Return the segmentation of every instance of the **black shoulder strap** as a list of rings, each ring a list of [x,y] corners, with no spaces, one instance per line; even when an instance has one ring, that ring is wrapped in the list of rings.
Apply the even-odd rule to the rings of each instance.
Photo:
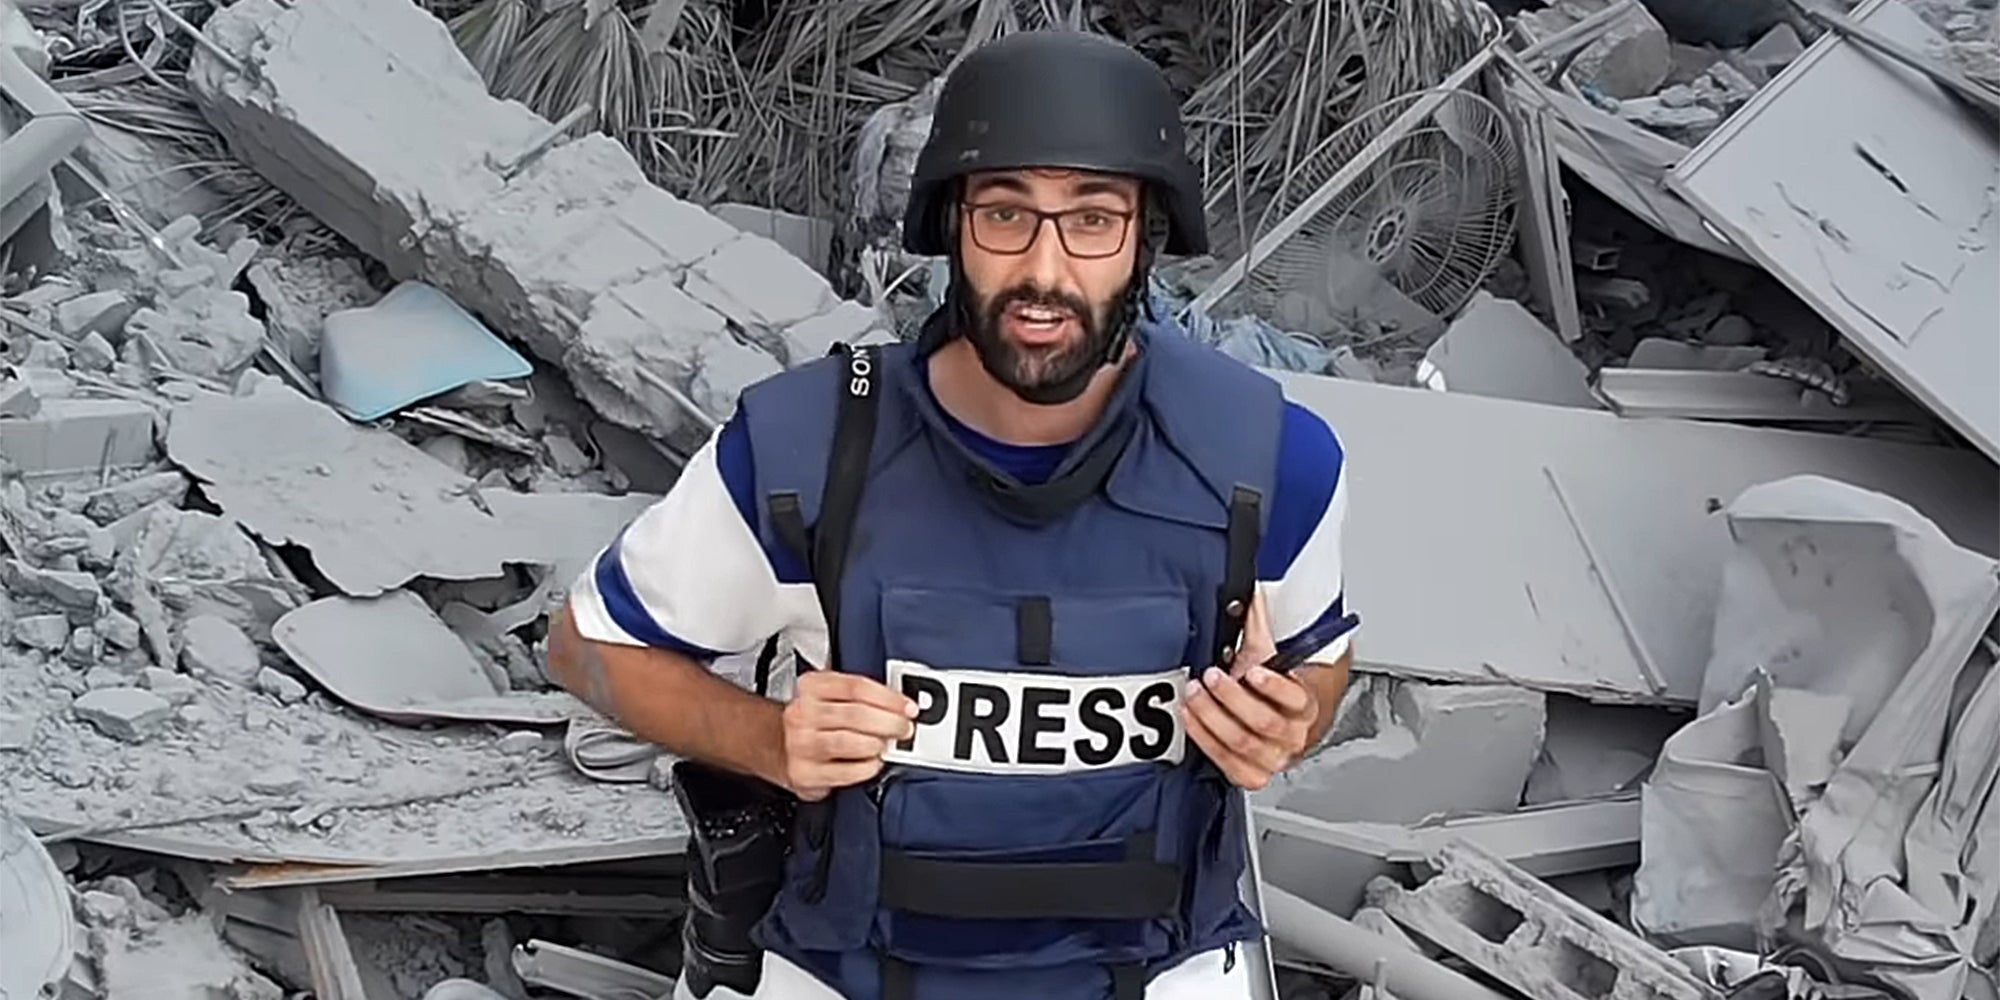
[[[1261,541],[1261,494],[1253,488],[1238,485],[1233,488],[1227,523],[1224,579],[1219,590],[1215,629],[1214,664],[1226,667],[1234,655],[1256,583],[1256,559]]]
[[[880,380],[878,372],[879,354],[875,347],[850,347],[837,343],[828,354],[844,353],[848,364],[836,415],[833,441],[816,522],[808,531],[796,492],[773,493],[767,500],[774,525],[788,543],[805,558],[828,629],[828,657],[824,667],[832,669],[838,656],[840,585],[851,548],[854,524],[867,475],[875,432]]]

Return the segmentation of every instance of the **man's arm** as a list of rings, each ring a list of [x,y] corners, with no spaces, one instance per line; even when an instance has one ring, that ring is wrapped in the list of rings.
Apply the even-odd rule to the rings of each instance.
[[[562,686],[639,737],[679,755],[781,785],[785,784],[783,705],[740,688],[714,674],[690,656],[667,649],[595,641],[582,636],[566,607],[552,618],[549,651],[550,673]]]
[[[755,532],[750,447],[739,417],[733,418],[697,452],[667,495],[633,521],[575,580],[565,609],[551,620],[549,673],[560,685],[639,736],[679,755],[782,784],[784,772],[783,706],[717,674],[730,662],[744,662],[773,635],[799,628],[816,610],[808,584],[782,580]]]
[[[1321,418],[1295,403],[1287,403],[1280,443],[1280,468],[1270,521],[1258,558],[1260,585],[1268,601],[1272,632],[1279,650],[1286,653],[1306,653],[1306,662],[1292,676],[1313,691],[1318,708],[1307,746],[1316,747],[1325,737],[1348,687],[1353,655],[1353,629],[1345,630],[1311,651],[1298,649],[1322,625],[1344,618],[1349,611],[1344,591],[1343,538],[1347,504],[1346,456],[1338,436]]]

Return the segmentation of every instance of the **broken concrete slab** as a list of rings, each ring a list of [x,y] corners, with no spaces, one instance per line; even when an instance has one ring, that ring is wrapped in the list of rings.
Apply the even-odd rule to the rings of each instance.
[[[1579,84],[1589,85],[1616,99],[1636,98],[1653,93],[1666,78],[1671,66],[1671,46],[1666,32],[1643,5],[1635,3],[1624,5],[1624,9],[1569,61],[1568,75]],[[1610,0],[1561,0],[1544,8],[1523,12],[1515,22],[1532,41],[1548,38],[1613,5]]]
[[[31,829],[9,810],[0,807],[0,957],[0,996],[28,998],[50,996],[63,980],[77,951],[77,929],[73,915],[69,883]]]
[[[1540,747],[1546,718],[1544,697],[1536,692],[1500,685],[1455,686],[1406,683],[1370,687],[1367,704],[1355,707],[1374,718],[1374,733],[1333,745],[1299,764],[1252,797],[1255,802],[1327,821],[1415,824],[1440,816],[1510,811],[1517,806]],[[1387,869],[1373,852],[1348,850],[1275,832],[1263,840],[1262,877],[1340,915],[1352,914],[1368,881]]]
[[[1589,372],[1556,335],[1518,303],[1480,290],[1428,351],[1418,369],[1417,381],[1430,389],[1590,409],[1600,408],[1589,386]]]
[[[290,612],[273,626],[273,639],[293,661],[341,700],[377,716],[400,723],[431,719],[551,724],[588,710],[566,694],[512,694],[497,688],[466,644],[416,595],[399,590],[374,598],[327,597]]]
[[[0,418],[0,455],[31,477],[147,465],[159,457],[155,439],[155,410],[145,403],[124,399],[60,398],[43,397],[32,416]]]
[[[1269,835],[1274,833],[1399,864],[1423,864],[1447,843],[1463,840],[1538,877],[1548,878],[1628,866],[1638,861],[1641,830],[1641,803],[1638,796],[1628,795],[1594,800],[1558,803],[1506,812],[1460,817],[1418,826],[1381,823],[1319,820],[1280,807],[1256,806],[1257,830],[1267,838],[1263,849],[1269,851]]]
[[[506,564],[544,564],[586,558],[618,531],[631,511],[652,498],[479,491],[474,481],[385,430],[355,427],[330,408],[268,381],[247,397],[204,396],[174,409],[167,437],[168,456],[203,482],[203,491],[235,520],[273,545],[298,544],[310,551],[317,569],[346,594],[373,597],[419,576],[468,580],[499,575]],[[583,543],[574,552],[564,547],[571,541]]]
[[[824,279],[764,237],[749,234],[647,183],[631,156],[614,140],[594,133],[521,159],[551,134],[552,126],[517,103],[494,98],[438,19],[404,0],[361,0],[335,5],[246,0],[209,19],[203,31],[225,57],[198,51],[188,74],[198,104],[235,153],[401,279],[422,278],[539,356],[566,369],[586,399],[608,419],[691,449],[710,429],[676,397],[694,398],[710,417],[726,416],[742,386],[790,361],[780,328],[832,309],[838,303]],[[646,308],[624,317],[624,292],[656,278],[684,293],[681,308],[650,308],[665,292],[655,284]]]
[[[2000,300],[2000,211],[1995,204],[1993,168],[2000,146],[1989,123],[1967,113],[1923,74],[1829,32],[1671,171],[1666,181],[1720,230],[1841,331],[1846,341],[1994,460],[2000,463],[2000,406],[1994,405],[1992,372],[2000,371],[2000,339],[1993,335],[1993,303]],[[1856,9],[1853,19],[1919,51],[1940,43],[1937,35],[1902,3],[1875,0]],[[1844,109],[1836,121],[1824,115],[1830,106]]]
[[[1350,521],[1378,526],[1349,538],[1344,572],[1352,592],[1372,594],[1368,641],[1357,647],[1357,669],[1415,677],[1489,683],[1495,676],[1534,688],[1610,701],[1693,703],[1702,689],[1724,560],[1732,549],[1726,527],[1712,509],[1752,485],[1796,474],[1818,474],[1903,497],[1965,546],[1984,553],[2000,552],[2000,470],[1964,451],[1716,423],[1627,420],[1612,414],[1273,371],[1288,395],[1338,428],[1355,468],[1372,472],[1351,482]]]

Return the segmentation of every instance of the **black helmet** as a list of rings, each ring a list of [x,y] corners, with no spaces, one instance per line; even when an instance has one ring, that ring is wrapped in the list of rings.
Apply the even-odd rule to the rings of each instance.
[[[1200,182],[1186,151],[1179,105],[1161,72],[1141,54],[1115,40],[1074,30],[1019,32],[974,50],[950,73],[937,100],[929,136],[914,169],[904,223],[904,249],[917,255],[936,256],[954,252],[945,217],[958,178],[971,171],[1043,167],[1086,169],[1136,177],[1148,183],[1166,216],[1167,231],[1161,251],[1171,255],[1204,254],[1208,246]]]

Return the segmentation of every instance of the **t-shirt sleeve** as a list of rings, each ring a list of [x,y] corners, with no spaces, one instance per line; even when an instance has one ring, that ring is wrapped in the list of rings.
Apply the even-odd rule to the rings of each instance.
[[[694,454],[668,493],[632,521],[594,560],[572,587],[568,605],[579,631],[587,640],[671,649],[706,663],[753,654],[770,638],[818,626],[823,632],[810,586],[800,579],[782,583],[778,573],[788,553],[771,553],[759,541],[756,525],[754,469],[748,435],[739,412]]]
[[[1296,403],[1287,402],[1281,430],[1277,480],[1258,559],[1258,577],[1280,651],[1305,653],[1311,662],[1331,663],[1349,650],[1357,622],[1340,623],[1350,615],[1344,592],[1342,538],[1347,502],[1345,450],[1333,429],[1320,417]]]

